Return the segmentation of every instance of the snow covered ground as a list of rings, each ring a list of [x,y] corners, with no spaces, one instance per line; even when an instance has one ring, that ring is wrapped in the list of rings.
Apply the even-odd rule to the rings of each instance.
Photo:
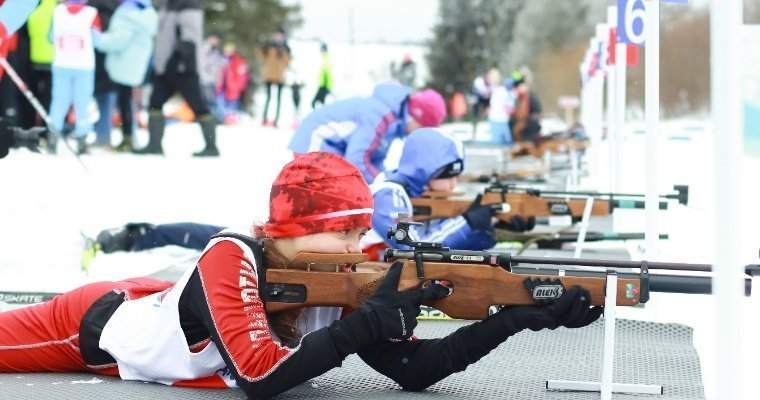
[[[204,145],[198,127],[192,124],[168,126],[164,141],[165,157],[145,156],[99,152],[84,156],[86,171],[61,147],[58,157],[35,154],[17,149],[0,162],[0,290],[63,291],[94,280],[119,279],[152,273],[195,254],[184,249],[168,248],[135,254],[99,255],[93,263],[90,275],[86,276],[80,270],[81,242],[79,231],[95,236],[99,230],[133,221],[157,223],[191,221],[230,226],[248,226],[254,220],[264,220],[267,214],[269,188],[279,168],[292,157],[285,147],[293,131],[260,127],[257,121],[245,121],[238,127],[220,127],[218,140],[222,158],[196,159],[190,156]],[[663,124],[661,190],[666,192],[675,184],[689,184],[690,204],[662,215],[660,227],[670,235],[670,240],[662,243],[660,260],[710,263],[713,252],[711,228],[713,224],[713,185],[712,134],[708,125],[697,121],[676,121]],[[655,294],[645,308],[619,308],[620,317],[683,323],[695,327],[695,344],[700,354],[706,389],[711,398],[719,399],[713,388],[712,366],[716,350],[713,324],[715,313],[712,297]],[[737,356],[737,370],[746,373],[746,399],[756,398],[750,387],[760,354],[752,338],[760,326],[760,301],[755,299],[742,310],[724,310],[747,317],[746,353]],[[622,191],[644,192],[644,136],[632,128],[625,141]],[[736,237],[742,244],[742,256],[746,263],[758,263],[758,211],[745,201],[746,220],[737,228]],[[759,194],[756,183],[760,160],[746,158],[744,172],[746,192],[736,194],[736,198],[757,199]],[[642,214],[619,213],[615,217],[615,228],[621,231],[644,231]],[[580,184],[589,188],[604,188],[606,163],[600,153],[600,163],[591,166],[591,177]]]

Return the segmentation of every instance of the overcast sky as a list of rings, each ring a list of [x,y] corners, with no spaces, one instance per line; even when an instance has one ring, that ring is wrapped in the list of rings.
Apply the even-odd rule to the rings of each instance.
[[[350,41],[351,21],[353,21],[354,40],[358,42],[394,42],[421,41],[432,37],[432,27],[437,19],[438,0],[284,0],[285,3],[297,3],[301,5],[301,14],[304,22],[301,28],[291,33],[291,37],[304,38],[314,38],[334,43]]]

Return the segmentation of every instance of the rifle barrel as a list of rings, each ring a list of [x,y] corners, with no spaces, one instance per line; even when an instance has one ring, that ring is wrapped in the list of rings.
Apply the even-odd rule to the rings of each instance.
[[[608,260],[588,259],[562,258],[536,257],[516,256],[506,255],[507,261],[513,266],[519,264],[559,265],[589,266],[615,268],[641,268],[643,262],[631,261]],[[657,262],[648,262],[647,265],[649,269],[655,270],[659,269],[666,270],[674,270],[700,272],[712,272],[712,265],[708,264],[675,263]]]
[[[645,240],[645,233],[628,233],[606,232],[587,232],[584,240],[588,242],[593,241],[616,240]],[[572,242],[577,241],[579,234],[574,232],[566,232],[562,233],[559,233],[556,238],[551,239],[547,239],[544,241]],[[660,234],[658,239],[668,239],[670,235],[666,234]]]
[[[480,264],[505,267],[509,269],[520,264],[555,265],[565,265],[599,267],[604,267],[608,269],[641,269],[644,261],[631,261],[611,260],[564,258],[544,257],[514,256],[509,253],[482,251],[452,250],[444,249],[416,250],[386,249],[386,259],[406,259],[415,260],[417,255],[423,261],[427,261]],[[708,264],[673,263],[659,262],[647,262],[647,268],[651,270],[671,270],[701,272],[712,272],[712,265]]]
[[[694,294],[712,294],[712,278],[708,276],[696,276],[661,274],[649,274],[649,290],[652,292]],[[524,274],[559,275],[559,269],[544,268],[516,267],[512,269],[512,273]],[[606,276],[606,272],[602,271],[572,270],[564,270],[565,276],[594,277],[602,278]],[[640,279],[642,275],[634,273],[618,273],[619,279]],[[752,281],[750,278],[745,278],[744,282],[745,296],[751,296]]]

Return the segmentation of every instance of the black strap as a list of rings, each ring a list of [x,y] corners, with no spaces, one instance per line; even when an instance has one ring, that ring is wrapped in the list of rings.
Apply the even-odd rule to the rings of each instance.
[[[79,331],[79,346],[82,357],[88,367],[103,367],[116,364],[116,360],[107,352],[99,347],[100,338],[103,330],[106,324],[119,307],[125,300],[125,292],[118,293],[114,291],[110,291],[96,300],[86,311],[81,320]]]

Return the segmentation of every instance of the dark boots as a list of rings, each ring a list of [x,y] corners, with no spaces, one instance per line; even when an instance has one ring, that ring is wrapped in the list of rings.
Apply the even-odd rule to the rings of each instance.
[[[77,154],[79,155],[88,154],[88,146],[86,142],[86,136],[81,136],[83,137],[78,137],[76,138],[77,150]]]
[[[219,156],[219,152],[216,146],[216,128],[217,124],[215,118],[210,115],[203,115],[198,121],[200,125],[205,143],[205,149],[199,152],[193,153],[193,156],[198,157]]]
[[[101,231],[97,236],[96,241],[100,249],[105,253],[110,253],[118,251],[130,251],[139,237],[145,235],[146,230],[150,229],[150,225],[143,223],[128,223],[125,226]]]
[[[149,132],[149,141],[148,145],[141,149],[134,150],[134,154],[150,154],[163,155],[163,151],[161,143],[163,137],[165,124],[165,119],[161,111],[153,112],[152,110],[149,114],[148,128]]]
[[[117,152],[131,152],[133,151],[132,144],[132,140],[131,135],[125,135],[122,140],[122,142],[115,147],[114,146],[114,151]]]

